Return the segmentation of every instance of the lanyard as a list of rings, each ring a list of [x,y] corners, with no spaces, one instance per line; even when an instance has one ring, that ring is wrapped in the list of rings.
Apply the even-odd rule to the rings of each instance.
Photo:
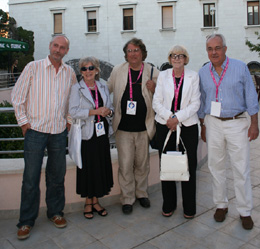
[[[100,108],[99,107],[98,96],[98,92],[96,82],[95,83],[95,100],[94,98],[90,88],[89,88],[87,84],[86,84],[88,88],[93,99],[94,100],[96,109]],[[98,122],[100,122],[100,115],[98,115]]]
[[[133,99],[133,98],[132,84],[134,84],[138,81],[142,74],[144,66],[144,65],[143,63],[137,79],[136,82],[132,82],[132,79],[130,67],[129,68],[128,72],[129,74],[129,84],[130,98],[131,102]]]
[[[215,78],[211,69],[212,65],[212,64],[211,62],[209,66],[210,68],[210,73],[215,85],[216,85],[216,102],[218,102],[218,93],[219,87],[221,83],[228,68],[229,60],[228,56],[227,58],[227,62],[222,74],[220,79],[218,83],[217,83]]]
[[[174,85],[175,91],[174,89],[175,95],[174,110],[175,113],[177,111],[177,107],[179,94],[180,88],[182,84],[184,76],[184,70],[182,73],[181,78],[179,82],[178,87],[177,86],[176,80],[175,78],[174,69],[172,72],[173,82],[174,80]]]

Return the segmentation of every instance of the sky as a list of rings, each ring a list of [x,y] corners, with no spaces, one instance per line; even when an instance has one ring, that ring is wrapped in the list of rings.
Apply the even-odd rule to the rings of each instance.
[[[8,4],[7,4],[9,0],[0,0],[0,9],[1,9],[6,12],[9,12],[9,8]]]

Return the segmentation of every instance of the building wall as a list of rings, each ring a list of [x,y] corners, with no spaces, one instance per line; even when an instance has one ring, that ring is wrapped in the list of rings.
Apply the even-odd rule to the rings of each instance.
[[[34,31],[35,39],[35,59],[45,58],[48,53],[48,45],[53,33],[52,22],[52,14],[50,9],[55,8],[65,8],[64,34],[67,35],[71,42],[70,50],[68,54],[65,58],[65,61],[91,55],[115,65],[124,61],[124,55],[122,49],[125,43],[133,37],[142,38],[147,47],[148,55],[146,61],[150,62],[159,67],[163,63],[167,61],[167,54],[169,49],[176,44],[181,44],[185,46],[190,54],[190,60],[189,69],[198,70],[208,60],[205,48],[205,40],[207,35],[211,34],[215,30],[209,29],[202,30],[203,24],[203,3],[216,2],[217,32],[221,33],[226,37],[228,49],[228,56],[236,58],[248,63],[252,61],[259,61],[258,53],[251,53],[245,43],[246,38],[255,43],[257,43],[255,32],[260,30],[260,26],[251,27],[247,28],[247,0],[175,0],[171,1],[167,0],[94,0],[40,0],[36,1],[28,0],[9,0],[9,5],[10,15],[16,19],[18,25],[26,29]],[[122,14],[120,4],[128,2],[136,5],[136,32],[121,33]],[[83,6],[89,4],[99,4],[99,34],[86,34],[86,16]],[[175,17],[175,31],[160,31],[161,25],[161,4],[176,4]]]

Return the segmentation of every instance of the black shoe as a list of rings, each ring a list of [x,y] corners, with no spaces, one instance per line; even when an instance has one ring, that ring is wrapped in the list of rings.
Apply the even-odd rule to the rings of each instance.
[[[141,206],[145,208],[149,208],[150,206],[150,200],[147,198],[138,198],[139,201]]]
[[[132,213],[133,208],[132,205],[128,204],[126,204],[122,206],[122,210],[124,214],[128,214]]]

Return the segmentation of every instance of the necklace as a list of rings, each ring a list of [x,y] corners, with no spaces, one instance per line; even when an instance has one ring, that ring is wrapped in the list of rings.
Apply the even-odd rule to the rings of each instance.
[[[89,86],[90,89],[94,90],[95,89],[95,85],[93,86]]]

